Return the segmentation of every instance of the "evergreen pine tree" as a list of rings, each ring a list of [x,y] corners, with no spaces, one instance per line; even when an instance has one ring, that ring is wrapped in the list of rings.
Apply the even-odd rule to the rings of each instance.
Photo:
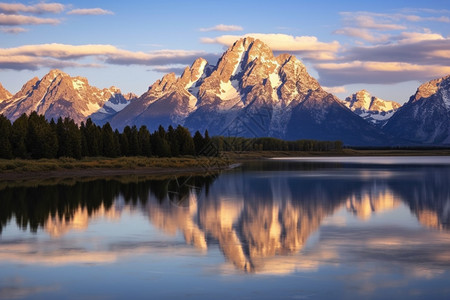
[[[170,146],[170,148],[171,156],[175,156],[175,157],[180,155],[180,147],[177,134],[176,133],[173,127],[170,125],[168,128],[167,134],[165,135]]]
[[[114,132],[114,145],[116,149],[117,153],[116,153],[117,155],[115,156],[121,156],[122,154],[121,149],[121,145],[120,141],[121,135],[117,128]]]
[[[188,129],[183,127],[180,125],[178,125],[175,131],[177,136],[179,145],[180,147],[180,152],[179,150],[180,155],[195,155],[195,147],[193,139]]]
[[[10,121],[4,116],[0,114],[0,158],[2,158],[9,159],[13,157],[12,147],[10,142],[12,134],[12,125]]]
[[[129,156],[129,144],[127,134],[127,129],[128,125],[120,135],[120,143],[121,155],[124,156]]]
[[[28,158],[29,156],[26,145],[26,140],[28,132],[28,117],[26,114],[22,114],[19,118],[14,121],[12,125],[11,139],[10,139],[14,157],[23,158]]]
[[[205,146],[204,142],[204,138],[203,137],[199,131],[196,131],[193,138],[195,149],[195,154],[198,155],[202,155],[206,154],[201,152],[204,151],[204,146]]]
[[[151,139],[152,151],[153,154],[159,157],[168,157],[171,155],[170,152],[170,146],[166,139],[161,137],[161,131],[159,130],[157,131],[156,131],[151,135]]]
[[[147,157],[151,156],[151,149],[150,138],[150,134],[146,126],[144,125],[142,126],[141,126],[138,133],[138,137],[140,148],[140,154]]]
[[[81,156],[84,157],[89,156],[87,141],[86,134],[86,128],[84,122],[81,122],[80,128],[81,142]]]
[[[102,134],[102,142],[103,150],[102,152],[104,156],[109,157],[116,157],[119,151],[116,147],[117,146],[114,141],[114,134],[111,127],[109,123],[108,122],[103,125],[103,126],[101,130]]]
[[[88,156],[92,157],[101,155],[102,150],[101,129],[94,124],[90,118],[86,120],[86,137],[88,153]]]
[[[128,137],[129,147],[129,155],[132,156],[137,156],[141,154],[140,152],[141,148],[139,144],[138,131],[136,126],[134,124],[130,129]]]
[[[27,138],[26,142],[27,146],[31,153],[31,157],[36,159],[43,158],[52,158],[56,157],[58,149],[58,142],[57,135],[52,131],[49,123],[48,123],[43,115],[39,115],[35,112],[32,112],[29,117],[28,123],[29,122]]]

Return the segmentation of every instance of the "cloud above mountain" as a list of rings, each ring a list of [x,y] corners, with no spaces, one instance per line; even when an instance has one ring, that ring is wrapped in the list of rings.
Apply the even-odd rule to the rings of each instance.
[[[202,32],[219,31],[225,32],[228,31],[242,31],[243,29],[244,28],[238,25],[231,25],[219,24],[212,27],[201,28],[198,30]]]
[[[378,13],[362,11],[352,12],[340,12],[342,27],[334,31],[334,34],[348,37],[350,41],[346,47],[342,47],[337,55],[337,59],[332,62],[316,62],[313,67],[318,71],[321,83],[331,86],[340,86],[348,84],[363,83],[386,84],[403,82],[411,80],[423,81],[442,76],[450,72],[450,37],[446,37],[423,26],[424,24],[437,23],[450,23],[450,17],[442,14],[450,14],[450,11],[430,10],[405,10],[394,13]]]
[[[111,15],[115,14],[111,11],[100,8],[92,8],[88,9],[73,9],[66,13],[69,15]]]
[[[19,3],[0,3],[0,12],[8,14],[27,13],[37,14],[52,13],[60,13],[65,9],[65,5],[60,3],[44,3],[42,2],[37,4],[31,5],[27,5]]]
[[[201,42],[209,44],[215,43],[223,45],[227,47],[231,45],[237,40],[244,37],[252,37],[261,40],[271,48],[275,52],[286,52],[298,54],[304,59],[319,60],[329,60],[334,59],[336,54],[340,47],[339,42],[335,41],[328,43],[319,41],[317,37],[313,36],[295,36],[284,34],[280,34],[272,33],[268,34],[262,33],[250,33],[243,35],[224,35],[213,38],[201,38]]]
[[[48,3],[42,2],[35,4],[28,5],[20,3],[8,3],[0,2],[0,32],[16,34],[28,31],[28,29],[16,26],[31,25],[57,25],[65,21],[61,14],[67,11],[66,15],[110,15],[115,14],[111,11],[100,8],[72,8],[72,5],[67,5],[60,3]],[[41,17],[45,14],[48,15],[52,13],[53,17]]]
[[[216,60],[218,56],[201,51],[175,50],[159,50],[151,52],[131,51],[118,48],[112,45],[93,44],[85,45],[53,44],[26,45],[12,48],[0,48],[0,68],[4,69],[25,70],[35,70],[41,67],[59,68],[80,66],[87,67],[101,67],[104,63],[118,65],[138,65],[155,66],[179,64],[191,64],[197,57],[204,57],[205,59]],[[93,59],[93,63],[81,63],[78,61],[84,58],[89,58]]]

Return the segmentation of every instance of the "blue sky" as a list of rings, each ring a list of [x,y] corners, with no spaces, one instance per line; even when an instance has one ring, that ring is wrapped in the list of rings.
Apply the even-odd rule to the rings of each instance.
[[[450,73],[450,3],[446,1],[305,1],[136,1],[12,1],[0,2],[0,82],[12,93],[17,92],[25,82],[35,76],[41,77],[52,68],[59,68],[73,76],[86,76],[90,83],[100,88],[116,85],[124,92],[133,92],[139,95],[146,91],[149,85],[169,71],[179,71],[201,55],[214,65],[221,53],[235,40],[242,36],[251,34],[267,43],[277,54],[287,52],[295,55],[305,63],[310,73],[327,89],[342,98],[362,88],[381,98],[403,102],[407,101],[421,83]]]

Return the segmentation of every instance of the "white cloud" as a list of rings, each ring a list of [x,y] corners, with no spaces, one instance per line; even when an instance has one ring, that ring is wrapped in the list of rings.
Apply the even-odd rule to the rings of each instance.
[[[344,35],[359,38],[366,41],[374,43],[375,42],[385,42],[389,39],[390,35],[389,34],[385,34],[375,33],[369,30],[364,28],[347,27],[336,30],[336,31],[332,32],[335,34]]]
[[[396,30],[402,30],[407,28],[403,25],[392,23],[398,21],[404,17],[404,15],[396,14],[384,14],[368,12],[342,12],[340,13],[343,17],[343,21],[348,27],[352,27],[370,29],[385,31]]]
[[[207,43],[215,43],[230,46],[237,40],[244,37],[252,37],[261,40],[270,47],[273,51],[282,52],[292,52],[300,54],[304,59],[321,60],[331,60],[335,58],[335,54],[341,45],[336,41],[334,41],[329,43],[321,42],[314,36],[295,36],[283,34],[250,33],[243,35],[224,35],[213,38],[202,38],[200,42]]]
[[[177,75],[181,75],[184,71],[186,67],[187,66],[181,67],[183,66],[156,66],[152,68],[151,71],[153,71],[166,74],[169,73],[174,73]]]
[[[91,8],[89,9],[74,9],[68,12],[67,14],[70,15],[111,15],[115,14],[111,11],[100,8]]]
[[[83,58],[92,58],[98,61],[111,64],[126,65],[142,65],[155,66],[179,64],[191,64],[196,58],[201,57],[211,61],[217,59],[216,55],[200,51],[176,50],[161,50],[150,52],[135,52],[121,49],[111,45],[96,44],[86,45],[79,45],[57,44],[48,44],[28,45],[12,48],[0,48],[0,68],[13,69],[29,69],[33,70],[45,66],[57,67],[72,66],[81,66],[76,60]],[[82,65],[96,67],[100,66],[97,62],[90,64],[86,64]]]
[[[198,30],[203,32],[218,31],[223,31],[221,32],[230,31],[241,31],[244,29],[240,26],[236,25],[232,25],[218,24],[218,25],[211,27],[205,28],[201,28]]]
[[[434,65],[425,65],[402,62],[358,61],[334,63],[324,63],[316,64],[315,67],[319,73],[321,83],[332,86],[337,86],[356,83],[385,84],[389,84],[403,82],[411,80],[427,80],[440,77],[450,73],[450,66]]]
[[[62,12],[65,8],[64,4],[56,3],[40,3],[33,5],[26,5],[18,3],[5,3],[1,2],[0,5],[0,12],[8,14],[16,14],[21,12],[26,13],[38,14],[47,13],[58,13]]]
[[[417,32],[402,32],[401,34],[393,38],[399,41],[399,43],[404,43],[402,44],[411,43],[415,43],[423,41],[440,40],[444,40],[444,37],[440,34],[428,32],[423,33]]]
[[[340,86],[328,87],[322,86],[323,89],[328,92],[334,94],[343,93],[347,93],[346,87],[344,86]]]
[[[0,25],[14,26],[15,25],[33,25],[48,24],[55,25],[60,23],[60,20],[52,18],[42,18],[33,16],[17,15],[0,13]]]
[[[3,33],[16,34],[24,32],[27,32],[28,30],[24,28],[20,27],[0,27],[0,31],[5,32]]]

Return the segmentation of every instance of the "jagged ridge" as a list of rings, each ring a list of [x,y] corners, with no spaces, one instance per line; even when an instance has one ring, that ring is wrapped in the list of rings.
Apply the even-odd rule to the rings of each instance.
[[[0,108],[0,112],[13,121],[24,113],[29,114],[34,111],[44,115],[48,119],[56,119],[60,117],[68,117],[79,123],[92,116],[95,120],[100,122],[105,118],[114,113],[120,110],[129,103],[128,97],[133,97],[133,95],[125,96],[121,94],[120,90],[114,87],[101,90],[95,87],[90,86],[86,78],[82,77],[71,77],[67,74],[59,70],[52,70],[41,79],[36,77],[27,82],[18,93],[3,102]]]
[[[387,123],[383,129],[390,134],[403,139],[422,144],[441,144],[450,145],[450,75],[441,78],[429,81],[421,85],[417,90],[415,95],[411,96],[408,102],[401,107]]]
[[[377,97],[373,96],[366,90],[361,90],[343,100],[344,105],[346,106],[356,114],[363,118],[367,121],[379,127],[381,127],[386,124],[387,120],[396,112],[401,105],[394,101],[390,101],[381,99]]]
[[[122,128],[127,125],[145,125],[152,129],[161,124],[165,126],[181,124],[193,131],[207,129],[212,135],[226,135],[250,137],[269,136],[287,139],[300,139],[305,138],[330,140],[343,140],[346,144],[359,145],[378,145],[388,143],[387,138],[377,129],[349,111],[336,97],[324,91],[316,80],[309,75],[305,67],[295,56],[284,54],[275,57],[269,47],[259,40],[248,37],[237,41],[222,55],[216,66],[209,65],[204,59],[199,59],[178,78],[172,73],[155,82],[146,93],[112,118],[111,122],[113,127]]]

